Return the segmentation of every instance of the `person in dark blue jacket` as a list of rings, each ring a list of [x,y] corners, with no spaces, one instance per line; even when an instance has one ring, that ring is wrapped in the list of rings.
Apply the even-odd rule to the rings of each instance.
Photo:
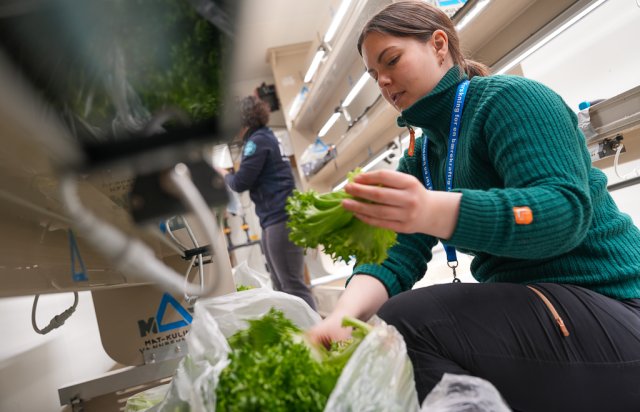
[[[289,229],[286,224],[288,216],[285,207],[287,198],[296,187],[289,160],[285,154],[281,144],[271,130],[266,125],[269,119],[269,106],[256,96],[247,96],[240,101],[240,109],[243,143],[241,163],[236,173],[230,173],[224,170],[217,170],[223,175],[228,186],[235,192],[249,191],[262,229],[262,246],[271,274],[272,283],[275,289],[300,297],[315,309],[315,303],[310,290],[304,282],[304,250],[289,240]]]

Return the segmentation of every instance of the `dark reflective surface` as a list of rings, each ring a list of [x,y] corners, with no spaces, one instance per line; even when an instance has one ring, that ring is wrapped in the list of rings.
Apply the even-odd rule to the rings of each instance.
[[[15,0],[0,2],[0,46],[17,68],[61,117],[71,133],[85,146],[94,148],[103,144],[128,141],[203,124],[215,126],[224,98],[224,74],[232,49],[233,25],[235,2],[206,0]]]

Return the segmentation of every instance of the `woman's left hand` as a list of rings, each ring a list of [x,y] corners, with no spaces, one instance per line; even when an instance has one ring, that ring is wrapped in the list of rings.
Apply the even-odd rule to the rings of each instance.
[[[345,186],[345,191],[355,197],[373,202],[368,203],[350,199],[344,200],[342,204],[344,208],[355,213],[356,217],[368,224],[392,230],[401,233],[425,233],[447,240],[453,233],[457,222],[461,193],[438,192],[428,191],[417,178],[411,175],[391,170],[379,170],[357,175],[352,182]]]

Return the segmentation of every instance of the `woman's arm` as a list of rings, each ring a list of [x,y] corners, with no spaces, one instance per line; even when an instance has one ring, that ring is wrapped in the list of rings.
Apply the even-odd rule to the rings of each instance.
[[[260,175],[269,156],[269,144],[265,141],[265,137],[260,131],[250,136],[243,149],[242,159],[239,167],[235,174],[228,174],[224,176],[225,181],[230,188],[236,192],[242,192],[251,189]]]
[[[371,276],[363,275],[356,275],[351,280],[343,293],[339,299],[332,313],[319,324],[309,330],[307,333],[312,341],[322,343],[326,345],[333,341],[347,339],[351,332],[346,328],[342,328],[341,323],[344,316],[351,316],[366,321],[388,300],[388,294],[384,285],[377,279]]]

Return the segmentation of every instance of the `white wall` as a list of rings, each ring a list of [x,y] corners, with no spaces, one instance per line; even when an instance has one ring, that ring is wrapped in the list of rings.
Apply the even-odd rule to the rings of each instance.
[[[640,84],[640,8],[635,0],[608,0],[596,9],[526,59],[521,64],[524,76],[542,82],[560,94],[573,110],[578,111],[578,104],[582,101],[613,97]]]
[[[558,92],[574,111],[578,111],[579,102],[612,97],[640,85],[640,6],[636,0],[608,0],[588,15],[530,56],[521,63],[524,76],[541,82]],[[640,184],[611,193],[620,209],[632,216],[636,225],[640,225]],[[621,174],[627,174],[637,168],[640,172],[640,158],[620,166]],[[611,184],[620,181],[612,168],[602,169],[607,175]],[[624,160],[623,153],[620,160]]]
[[[107,356],[101,344],[92,300],[90,292],[80,292],[76,311],[63,326],[45,335],[39,335],[31,327],[31,310],[34,296],[29,296],[0,299],[0,329],[3,335],[0,347],[0,411],[25,412],[37,412],[60,411],[58,388],[100,376],[115,366],[115,362]],[[37,311],[38,328],[44,328],[52,317],[67,309],[73,302],[73,293],[40,295]]]

